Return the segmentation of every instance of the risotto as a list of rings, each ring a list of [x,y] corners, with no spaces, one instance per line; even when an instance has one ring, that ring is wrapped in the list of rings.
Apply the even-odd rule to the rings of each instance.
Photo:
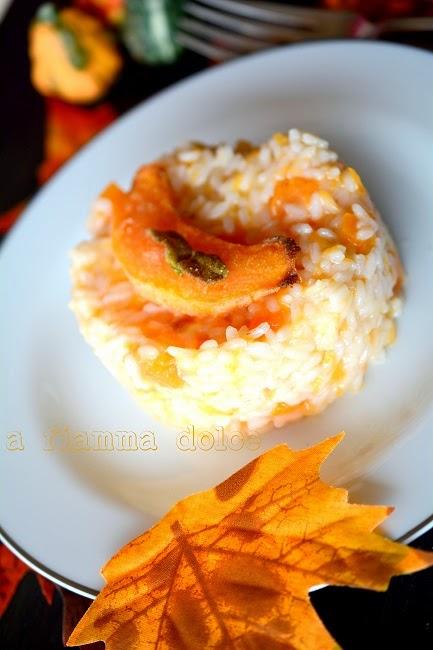
[[[170,308],[165,300],[147,300],[138,289],[113,248],[113,205],[109,188],[96,201],[89,220],[90,239],[72,250],[72,307],[82,333],[104,365],[116,376],[148,413],[178,428],[190,425],[208,429],[217,426],[244,431],[263,429],[321,411],[341,394],[360,390],[368,363],[382,360],[385,350],[396,338],[395,319],[401,307],[402,271],[397,251],[357,172],[340,162],[325,140],[293,128],[287,133],[277,133],[259,147],[240,140],[235,146],[191,143],[158,160],[158,165],[166,172],[180,216],[188,223],[227,242],[241,244],[243,248],[284,237],[296,242],[296,271],[291,282],[281,282],[277,290],[256,294],[225,309],[196,314]],[[257,282],[268,271],[266,263],[255,268]],[[179,276],[179,294],[182,298],[182,276]]]

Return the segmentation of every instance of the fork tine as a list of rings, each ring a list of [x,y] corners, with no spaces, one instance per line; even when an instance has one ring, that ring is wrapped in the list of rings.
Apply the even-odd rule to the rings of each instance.
[[[301,26],[314,28],[322,17],[318,10],[300,8],[302,7],[291,6],[289,11],[284,5],[268,4],[257,2],[237,0],[199,0],[201,4],[207,5],[212,8],[232,14],[236,14],[247,18],[287,25],[292,27]]]
[[[330,11],[325,9],[313,7],[304,7],[266,2],[259,0],[191,0],[191,4],[200,4],[222,13],[233,15],[283,27],[299,28],[329,36],[347,35],[359,16],[350,11]]]
[[[227,47],[234,52],[242,53],[246,52],[250,52],[269,47],[269,43],[265,41],[234,33],[188,17],[183,17],[179,22],[179,28],[184,33],[199,37],[204,37],[206,41],[217,44],[222,47]]]
[[[185,2],[184,9],[185,13],[204,21],[227,29],[233,32],[237,33],[257,39],[266,41],[270,44],[295,41],[304,39],[313,36],[313,33],[307,29],[275,26],[268,23],[257,22],[237,16],[228,14],[224,12],[205,7],[193,1]]]
[[[177,42],[182,46],[189,50],[214,61],[222,61],[229,60],[238,56],[239,54],[221,47],[212,45],[211,44],[180,30],[177,31],[176,38]]]

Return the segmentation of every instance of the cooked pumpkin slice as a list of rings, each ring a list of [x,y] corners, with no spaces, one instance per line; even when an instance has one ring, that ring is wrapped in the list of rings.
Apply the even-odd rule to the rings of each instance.
[[[141,296],[148,300],[165,306],[173,311],[191,315],[204,315],[224,312],[276,291],[283,286],[295,283],[298,279],[295,267],[295,258],[299,248],[293,240],[285,237],[276,237],[254,245],[235,244],[205,232],[184,220],[177,210],[175,197],[165,170],[157,164],[151,164],[140,168],[130,192],[124,193],[118,190],[116,195],[111,191],[113,210],[112,243],[114,253],[129,278]]]

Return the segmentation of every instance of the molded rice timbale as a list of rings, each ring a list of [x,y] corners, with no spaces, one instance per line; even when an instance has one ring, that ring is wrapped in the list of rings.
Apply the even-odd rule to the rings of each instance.
[[[278,235],[296,242],[296,282],[226,309],[190,315],[174,310],[156,295],[151,302],[141,295],[112,246],[113,188],[108,187],[95,202],[89,224],[91,238],[72,250],[72,306],[82,333],[100,359],[150,414],[179,428],[189,425],[206,428],[222,426],[247,432],[281,424],[320,411],[344,392],[359,390],[369,363],[383,360],[385,348],[396,339],[395,319],[401,308],[402,269],[396,249],[357,172],[341,163],[325,141],[311,134],[292,129],[286,133],[276,133],[260,147],[240,140],[236,145],[207,146],[193,142],[156,161],[169,180],[179,214],[187,224],[220,239],[239,244],[259,244]]]

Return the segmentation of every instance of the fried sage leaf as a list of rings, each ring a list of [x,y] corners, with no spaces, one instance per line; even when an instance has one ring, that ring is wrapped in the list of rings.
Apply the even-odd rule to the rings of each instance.
[[[216,255],[193,250],[184,237],[174,231],[163,231],[150,229],[150,233],[154,239],[164,244],[166,248],[166,257],[172,268],[179,274],[187,273],[206,282],[215,282],[224,278],[227,276],[228,270],[223,261]]]

